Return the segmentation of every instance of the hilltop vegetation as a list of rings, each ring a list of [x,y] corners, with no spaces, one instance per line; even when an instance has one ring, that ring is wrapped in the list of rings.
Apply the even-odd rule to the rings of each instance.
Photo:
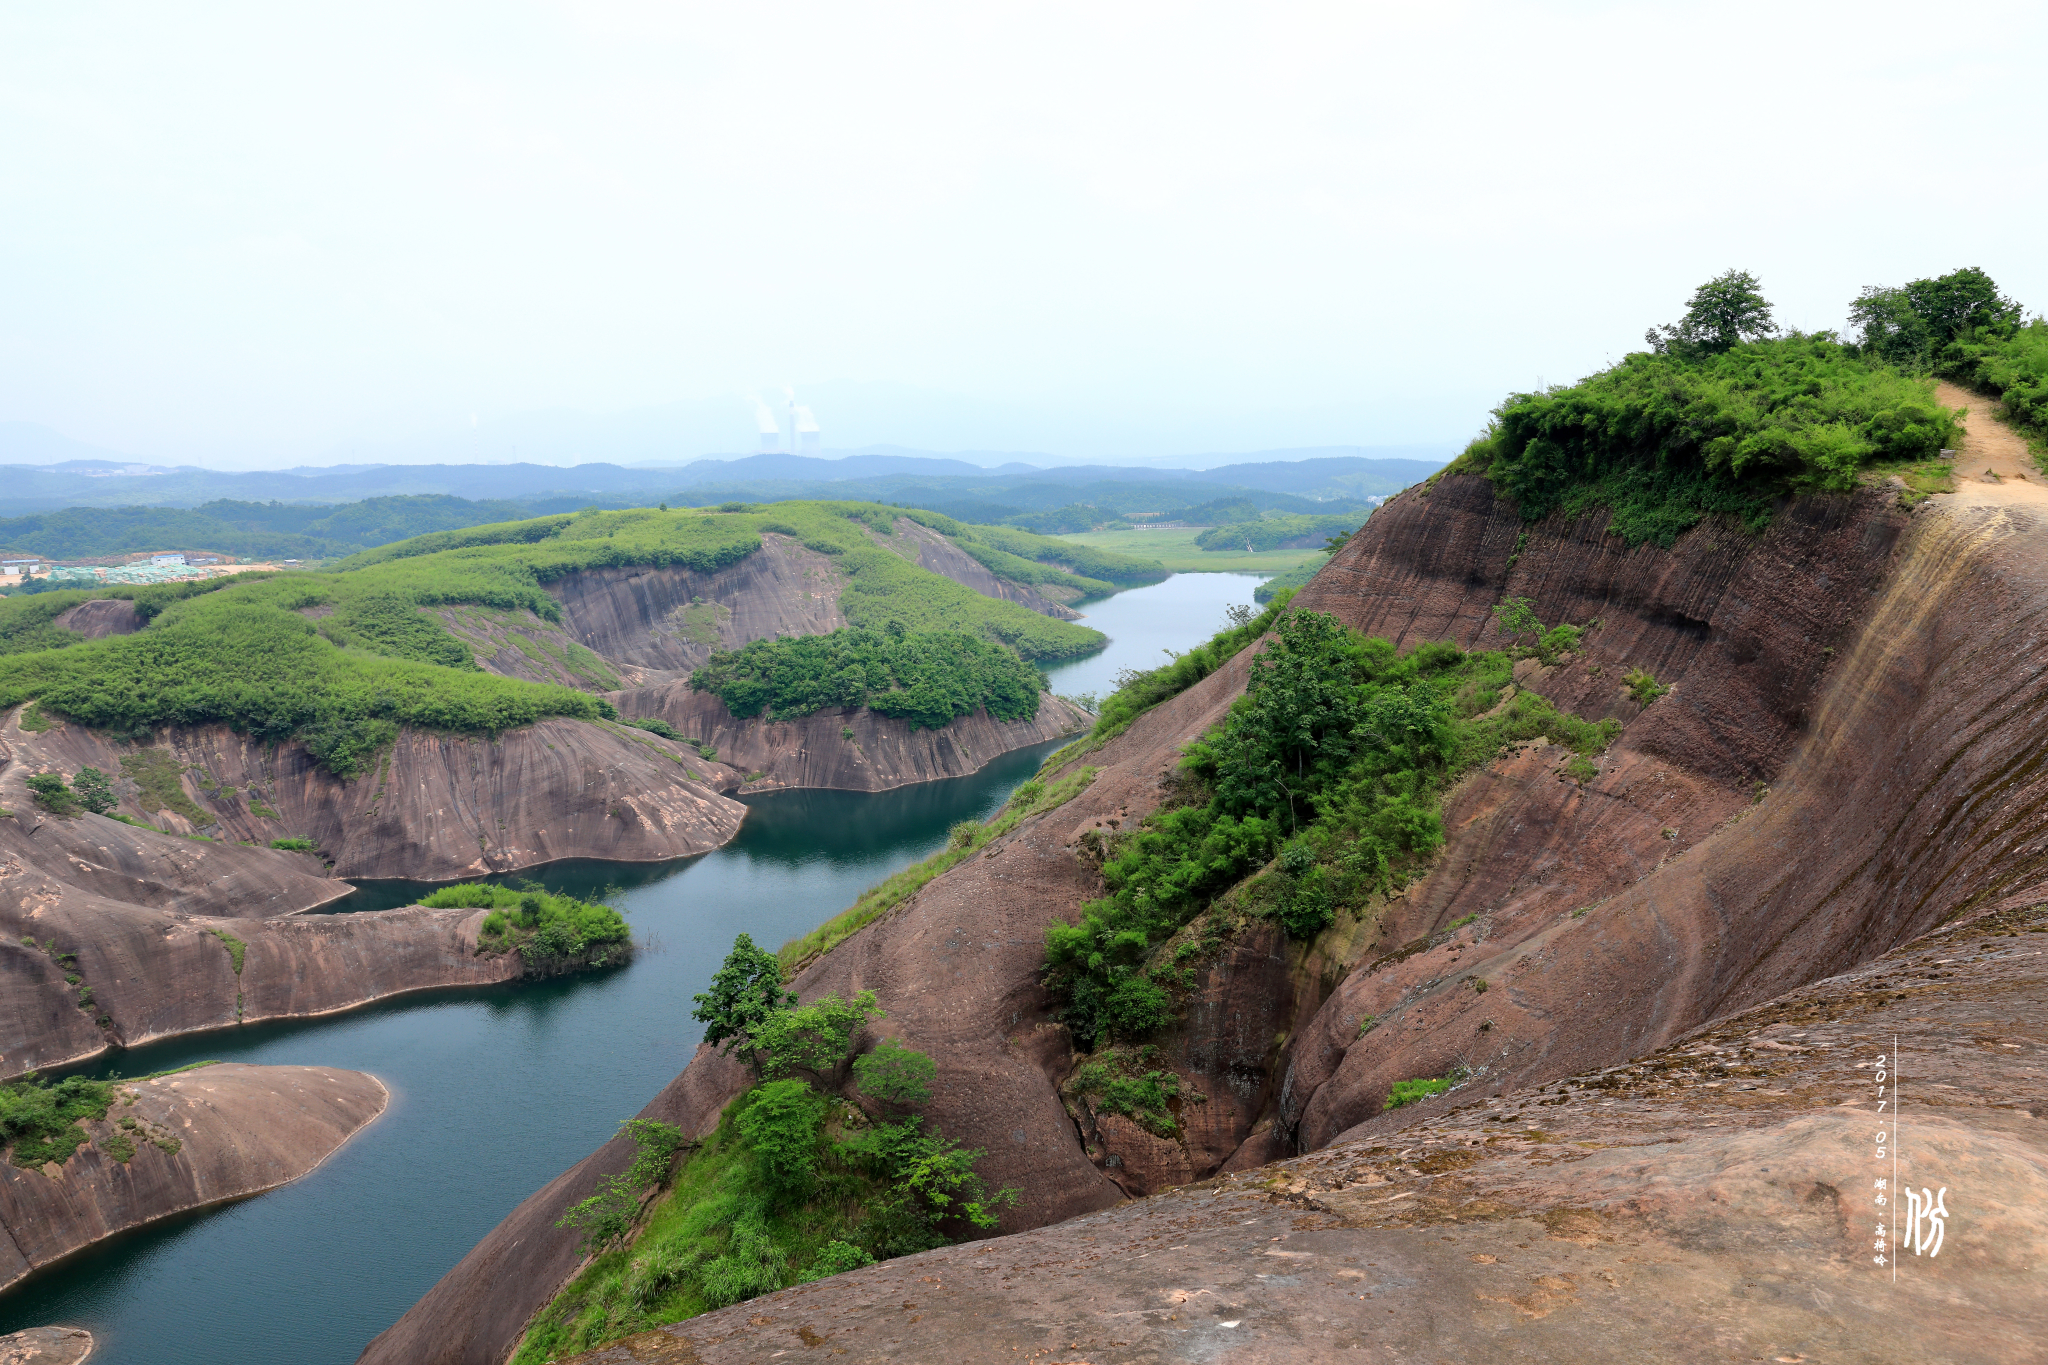
[[[1870,465],[1935,459],[1958,440],[1956,415],[1935,401],[1931,373],[1935,368],[2008,395],[2008,406],[2022,421],[2047,392],[2048,342],[2040,325],[2018,328],[2016,310],[1979,270],[1896,288],[1867,290],[1851,310],[1863,329],[1861,342],[1845,342],[1830,334],[1773,336],[1770,309],[1751,278],[1734,271],[1702,286],[1681,322],[1651,332],[1653,348],[1571,386],[1509,396],[1486,433],[1452,464],[1450,472],[1483,473],[1533,521],[1557,509],[1575,515],[1610,508],[1609,531],[1633,543],[1666,544],[1707,515],[1722,515],[1759,528],[1785,493],[1849,490]]]
[[[810,715],[823,708],[867,706],[881,714],[909,720],[913,728],[935,729],[984,707],[993,718],[1007,722],[1035,717],[1045,678],[1006,648],[956,632],[904,632],[900,628],[881,631],[850,629],[825,635],[753,641],[740,650],[714,653],[689,679],[693,690],[717,694],[734,716],[785,720]]]
[[[801,697],[861,693],[885,712],[932,724],[983,704],[998,714],[1030,714],[1036,707],[1038,674],[1017,658],[1066,658],[1101,646],[1100,634],[976,592],[919,568],[893,533],[898,512],[878,505],[809,503],[699,511],[586,512],[438,532],[351,556],[326,572],[101,591],[52,592],[0,601],[0,707],[37,699],[42,713],[123,735],[141,735],[163,725],[223,723],[271,742],[300,737],[323,765],[344,778],[357,775],[402,726],[490,735],[550,717],[612,718],[611,705],[578,690],[499,677],[478,670],[470,647],[422,608],[469,603],[561,620],[561,607],[546,585],[576,571],[611,566],[676,566],[713,573],[761,549],[763,533],[791,536],[826,556],[847,576],[840,607],[860,633],[821,654],[810,646],[768,647],[715,675],[746,704],[802,706]],[[130,597],[150,625],[139,633],[86,642],[53,624],[63,609],[92,597]],[[1087,562],[1126,575],[1143,575],[1148,566],[1097,555]],[[1023,549],[1077,555],[1027,539],[1008,542]],[[1031,561],[1028,567],[1107,589]]]

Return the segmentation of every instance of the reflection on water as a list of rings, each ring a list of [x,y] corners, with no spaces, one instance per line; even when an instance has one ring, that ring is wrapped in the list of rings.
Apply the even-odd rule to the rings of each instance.
[[[93,1365],[345,1365],[528,1194],[586,1155],[681,1070],[701,1034],[689,1012],[739,931],[772,948],[825,920],[882,877],[940,848],[952,823],[991,815],[1054,745],[1045,744],[1000,758],[975,775],[874,794],[815,790],[757,795],[735,842],[711,853],[664,864],[569,861],[526,874],[552,890],[587,898],[608,896],[649,949],[618,970],[550,982],[424,992],[315,1020],[253,1024],[136,1048],[88,1071],[137,1075],[205,1059],[348,1067],[375,1073],[392,1091],[390,1110],[304,1181],[206,1213],[184,1214],[91,1250],[0,1297],[0,1334],[50,1322],[86,1326],[101,1340]],[[1183,649],[1213,632],[1228,601],[1248,600],[1255,578],[1188,574],[1090,606],[1090,622],[1113,634],[1108,650],[1059,670],[1060,691],[1104,690],[1093,682],[1066,683],[1067,670],[1149,666],[1162,638]],[[373,882],[329,909],[340,913],[409,903],[429,889],[425,883]]]

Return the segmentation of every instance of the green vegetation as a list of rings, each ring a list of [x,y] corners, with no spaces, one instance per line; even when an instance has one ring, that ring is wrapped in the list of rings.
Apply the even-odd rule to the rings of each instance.
[[[95,767],[89,766],[81,769],[73,781],[73,789],[79,804],[92,813],[104,815],[113,810],[117,803],[109,778],[105,773]]]
[[[20,1168],[33,1171],[48,1162],[64,1163],[89,1138],[80,1121],[103,1120],[114,1098],[114,1085],[75,1076],[55,1083],[44,1082],[31,1072],[18,1081],[0,1085],[0,1143],[11,1148],[11,1163]]]
[[[61,774],[50,772],[30,775],[26,780],[26,785],[38,804],[55,816],[62,818],[69,818],[79,813],[81,805],[76,795],[66,784]]]
[[[811,715],[824,708],[868,706],[880,714],[909,720],[914,728],[937,728],[984,707],[995,720],[1014,721],[1035,717],[1044,678],[1007,648],[959,633],[843,629],[827,635],[757,640],[736,651],[716,653],[690,676],[692,690],[717,694],[734,716],[788,719]]]
[[[1669,686],[1658,682],[1647,670],[1637,668],[1631,670],[1624,676],[1623,686],[1639,705],[1646,706],[1669,691]]]
[[[1986,272],[1973,266],[1938,278],[1917,280],[1900,287],[1874,286],[1864,289],[1850,307],[1850,321],[1859,329],[1862,348],[1886,362],[1907,369],[1922,370],[1940,367],[1964,357],[1949,355],[1947,349],[1956,342],[1990,341],[2014,335],[2022,320],[2022,307],[2002,295]]]
[[[1171,1141],[1179,1139],[1181,1131],[1178,1116],[1182,1096],[1179,1076],[1170,1070],[1149,1069],[1146,1064],[1154,1059],[1158,1050],[1149,1044],[1136,1048],[1104,1048],[1077,1067],[1062,1089],[1067,1096],[1086,1101],[1095,1112],[1124,1116],[1154,1135]],[[1197,1102],[1204,1098],[1197,1092],[1193,1093]]]
[[[1384,1110],[1393,1110],[1449,1090],[1467,1077],[1461,1070],[1443,1077],[1413,1079],[1394,1082],[1383,1106]]]
[[[1077,546],[1151,558],[1171,572],[1284,572],[1309,563],[1321,563],[1319,552],[1313,549],[1261,551],[1249,554],[1240,549],[1209,552],[1196,543],[1204,532],[1193,528],[1182,530],[1104,530],[1062,537]]]
[[[1283,548],[1283,542],[1309,540],[1308,548],[1323,549],[1328,538],[1352,533],[1363,519],[1357,512],[1325,516],[1277,514],[1213,527],[1198,534],[1193,543],[1205,552],[1244,551],[1265,552]]]
[[[168,748],[146,748],[121,757],[123,773],[137,785],[137,804],[145,813],[152,814],[165,809],[171,810],[197,827],[215,823],[213,817],[201,808],[185,793],[181,780],[185,767]]]
[[[246,942],[222,930],[211,930],[211,932],[222,941],[229,954],[235,974],[239,977],[242,973],[247,947]]]
[[[102,592],[52,592],[0,603],[0,707],[34,701],[42,712],[131,738],[144,738],[159,725],[223,723],[268,743],[301,738],[318,761],[343,779],[361,775],[403,726],[492,735],[552,716],[610,718],[611,704],[569,687],[521,682],[480,672],[472,654],[479,640],[457,638],[431,611],[448,607],[532,615],[556,623],[562,612],[545,585],[579,570],[622,565],[679,566],[710,573],[755,552],[770,524],[842,549],[834,568],[847,576],[840,607],[857,628],[966,635],[1034,659],[1071,657],[1101,646],[1100,634],[973,591],[916,567],[892,546],[896,510],[860,503],[784,503],[769,517],[759,510],[587,512],[437,532],[351,556],[331,572]],[[131,597],[150,626],[140,633],[85,642],[53,625],[55,615],[80,600]],[[602,682],[572,648],[512,630],[513,642],[580,681]],[[199,822],[206,816],[160,781],[151,798]],[[917,713],[935,715],[946,689],[912,685]],[[1036,538],[1010,532],[988,554],[1012,555],[1013,547],[1047,553]],[[1075,578],[1078,592],[1104,585]]]
[[[275,850],[311,853],[316,851],[317,845],[314,840],[306,838],[281,838],[270,841],[269,847]]]
[[[928,1058],[886,1038],[862,1052],[861,1034],[884,1015],[870,992],[845,1002],[831,995],[802,1006],[781,990],[774,960],[741,936],[711,992],[698,996],[695,1015],[715,1037],[753,1064],[759,1082],[727,1106],[715,1133],[698,1145],[667,1124],[637,1119],[621,1129],[637,1145],[633,1164],[563,1216],[560,1225],[578,1229],[596,1259],[536,1318],[514,1358],[521,1365],[544,1361],[799,1283],[947,1244],[963,1233],[992,1228],[1017,1191],[990,1192],[973,1168],[981,1154],[941,1135],[912,1110],[928,1100],[936,1069]],[[670,1186],[649,1208],[635,1236],[642,1200]],[[671,1178],[675,1154],[686,1149],[687,1157]]]
[[[1685,315],[1677,324],[1651,328],[1644,338],[1654,352],[1696,357],[1723,353],[1742,343],[1760,340],[1776,334],[1772,305],[1762,296],[1759,280],[1748,273],[1732,269],[1700,286],[1691,298]]]
[[[1061,806],[1085,789],[1099,770],[1083,766],[1051,785],[1036,781],[1024,783],[1014,792],[1002,810],[986,823],[963,822],[955,826],[946,848],[863,892],[852,907],[805,935],[784,944],[777,955],[785,973],[790,975],[905,901],[936,877],[1015,828],[1025,817]]]
[[[1103,872],[1107,897],[1084,905],[1078,924],[1053,923],[1047,930],[1047,983],[1063,1001],[1063,1017],[1083,1046],[1136,1041],[1177,1017],[1176,995],[1193,984],[1187,960],[1220,943],[1229,914],[1276,918],[1294,938],[1311,939],[1347,911],[1397,890],[1422,870],[1443,842],[1440,801],[1456,778],[1512,743],[1543,737],[1583,755],[1602,751],[1620,727],[1562,714],[1536,693],[1518,692],[1502,704],[1514,661],[1504,652],[1469,654],[1448,643],[1428,643],[1402,657],[1387,641],[1363,637],[1325,614],[1270,611],[1211,642],[1218,664],[1270,626],[1278,637],[1253,661],[1246,690],[1222,725],[1188,748],[1175,797],[1135,830],[1105,842]],[[1106,705],[1099,727],[1121,725],[1174,689],[1186,657],[1155,673],[1134,676]],[[1213,909],[1205,928],[1193,938],[1181,933]]]
[[[936,523],[932,514],[912,513],[913,518],[956,538],[967,537],[1013,556],[1040,563],[1058,565],[1081,577],[1123,586],[1137,586],[1162,581],[1169,573],[1156,559],[1116,553],[1078,543],[1070,539],[1003,526],[985,525],[962,526],[957,534]]]
[[[610,906],[588,903],[532,887],[517,888],[468,882],[438,889],[419,902],[429,908],[480,908],[490,910],[479,926],[477,953],[484,956],[518,950],[528,976],[552,976],[587,967],[601,967],[625,963],[632,953],[630,931],[622,916]]]
[[[1098,744],[1122,732],[1144,711],[1198,683],[1276,625],[1293,593],[1277,595],[1264,611],[1254,616],[1243,607],[1231,611],[1231,624],[1203,644],[1173,657],[1169,663],[1148,671],[1127,670],[1117,676],[1118,690],[1102,702],[1088,739]],[[1066,754],[1064,750],[1047,761],[1048,770]]]
[[[1708,514],[1726,515],[1756,529],[1768,522],[1775,500],[1787,492],[1850,490],[1867,463],[1931,458],[1956,439],[1955,415],[1934,402],[1932,383],[1862,359],[1855,350],[1824,335],[1747,343],[1696,358],[1674,353],[1629,355],[1618,365],[1569,388],[1513,396],[1498,409],[1492,428],[1449,467],[1454,472],[1485,473],[1531,522],[1557,510],[1579,516],[1603,507],[1613,510],[1607,530],[1633,544],[1652,541],[1665,546]]]
[[[2006,418],[2037,437],[2048,437],[2048,321],[2039,318],[2002,336],[1972,336],[1952,344],[1943,352],[1942,369],[1949,376],[1972,387],[2000,396]]]

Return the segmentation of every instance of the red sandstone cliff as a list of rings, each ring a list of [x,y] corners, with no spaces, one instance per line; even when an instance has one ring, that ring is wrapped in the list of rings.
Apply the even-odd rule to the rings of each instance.
[[[33,1170],[0,1164],[0,1288],[91,1243],[169,1215],[238,1199],[284,1184],[309,1172],[387,1106],[389,1094],[376,1078],[365,1073],[317,1067],[220,1064],[149,1080],[117,1083],[115,1100],[104,1120],[83,1123],[90,1139],[65,1161]]]

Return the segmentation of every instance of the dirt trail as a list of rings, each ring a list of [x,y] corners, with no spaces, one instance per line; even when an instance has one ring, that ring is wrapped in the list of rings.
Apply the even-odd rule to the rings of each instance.
[[[1959,501],[1974,504],[2017,501],[2048,502],[2048,489],[2024,438],[1996,414],[1996,400],[1945,381],[1937,381],[1937,400],[1947,407],[1964,409],[1966,430],[1956,464]],[[2000,494],[1988,493],[1995,487]]]

